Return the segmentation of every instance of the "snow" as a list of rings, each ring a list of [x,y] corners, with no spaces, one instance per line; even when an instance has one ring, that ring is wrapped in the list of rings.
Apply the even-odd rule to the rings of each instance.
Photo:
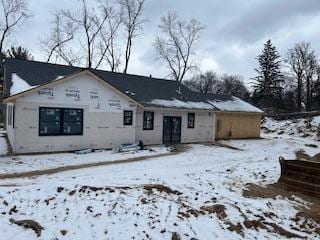
[[[8,151],[7,146],[6,140],[3,133],[0,133],[0,156],[6,155]],[[1,162],[0,164],[1,166]]]
[[[183,101],[176,99],[169,100],[155,99],[151,101],[145,103],[164,107],[182,108],[189,109],[200,109],[213,110],[218,109],[223,111],[240,112],[252,112],[263,113],[263,111],[244,101],[236,97],[232,97],[232,100],[225,101],[211,100],[206,100],[209,102],[199,102],[187,101]]]
[[[232,97],[232,100],[224,101],[220,101],[214,100],[216,101],[209,100],[210,103],[217,108],[223,111],[243,112],[252,112],[263,113],[263,111],[261,109],[257,108],[250,104],[236,97]]]
[[[263,132],[273,136],[277,136],[281,135],[284,138],[290,138],[293,136],[298,136],[298,137],[316,140],[320,140],[320,116],[307,119],[302,118],[302,119],[287,120],[283,121],[279,121],[266,117],[263,121]]]
[[[209,104],[204,102],[198,102],[186,101],[182,101],[177,99],[167,100],[158,99],[155,99],[146,103],[149,104],[165,107],[183,108],[190,109],[206,109],[208,110],[213,109],[212,105]]]
[[[64,75],[61,75],[57,76],[55,80],[59,80],[65,77]]]
[[[12,76],[12,85],[10,89],[10,94],[11,96],[17,94],[31,89],[36,87],[38,86],[33,86],[29,85],[26,81],[19,77],[17,74],[13,73]]]
[[[0,174],[8,173],[25,172],[31,171],[52,169],[54,168],[72,166],[83,164],[93,163],[110,162],[126,160],[130,158],[144,157],[149,156],[151,157],[155,155],[167,153],[170,152],[168,148],[160,146],[152,147],[152,152],[149,150],[125,152],[123,153],[115,153],[110,150],[103,150],[86,154],[65,153],[53,154],[29,155],[11,156],[3,157],[0,162]]]
[[[243,196],[242,192],[248,182],[263,186],[277,182],[280,174],[279,155],[289,159],[293,158],[295,150],[303,148],[310,155],[319,152],[319,148],[309,147],[305,144],[319,144],[311,137],[301,137],[296,133],[292,135],[280,134],[276,132],[263,133],[264,139],[250,140],[230,140],[221,142],[244,150],[241,151],[210,145],[197,144],[185,145],[186,149],[173,155],[155,158],[151,156],[147,161],[125,163],[64,172],[29,178],[1,179],[0,188],[0,223],[1,239],[38,239],[33,231],[11,224],[8,219],[31,219],[37,221],[44,227],[40,239],[167,239],[171,239],[172,233],[176,232],[184,239],[286,239],[279,231],[272,231],[271,225],[266,229],[247,228],[243,223],[245,219],[254,220],[264,219],[263,222],[276,224],[286,230],[309,239],[320,239],[315,230],[309,226],[316,223],[307,218],[305,223],[293,221],[300,206],[310,206],[307,201],[295,196],[290,197],[278,196],[271,198],[252,198]],[[50,158],[55,161],[69,162],[74,155],[56,154],[25,156],[38,159],[34,165],[37,169],[39,162],[44,161],[43,165],[50,164]],[[189,212],[196,212],[202,208],[216,205],[224,205],[226,217],[220,217],[215,213],[204,212],[193,215]],[[160,184],[181,192],[181,194],[162,192],[156,189],[148,190],[145,184]],[[106,154],[107,158],[113,156],[107,152],[76,156],[91,159],[100,159],[100,154]],[[238,233],[229,229],[230,223],[242,226],[244,232]],[[279,130],[283,123],[269,119],[267,124]],[[64,229],[68,231],[64,237],[60,232]],[[16,171],[24,171],[32,168],[26,167]],[[183,213],[189,213],[190,217],[183,217]],[[8,212],[15,206],[17,211]],[[7,165],[2,163],[1,169]],[[85,186],[96,187],[90,189]]]

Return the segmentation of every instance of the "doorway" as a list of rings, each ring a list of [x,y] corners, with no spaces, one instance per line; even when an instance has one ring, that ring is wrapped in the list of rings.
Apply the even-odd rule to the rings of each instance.
[[[163,122],[163,143],[180,143],[181,141],[181,117],[165,116],[164,115]]]

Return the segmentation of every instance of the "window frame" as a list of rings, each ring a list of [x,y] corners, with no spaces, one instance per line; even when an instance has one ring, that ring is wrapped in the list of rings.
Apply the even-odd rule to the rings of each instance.
[[[124,110],[123,113],[123,125],[126,126],[132,126],[133,124],[133,111],[131,110]],[[127,124],[126,122],[126,118],[129,118],[130,117],[130,120]],[[128,116],[126,116],[126,113],[130,113],[132,115]]]
[[[38,132],[39,136],[79,136],[83,135],[83,109],[77,108],[70,108],[52,107],[39,107],[39,119],[38,128],[39,126]],[[41,133],[41,109],[59,109],[60,111],[59,116],[60,114],[60,116],[59,123],[60,121],[59,133]],[[64,117],[65,110],[72,110],[81,111],[81,121],[80,119],[81,127],[81,131],[77,133],[65,133],[63,127],[64,129],[64,122],[65,124]],[[71,121],[65,121],[68,122],[73,122]],[[78,121],[73,121],[76,122]]]
[[[193,112],[188,112],[187,121],[187,128],[190,129],[194,129],[195,127],[195,113]],[[191,116],[193,116],[193,120],[192,125],[189,125],[189,121]]]
[[[12,126],[12,106],[13,105],[9,104],[7,106],[7,124],[8,126]]]
[[[144,111],[143,114],[143,130],[147,130],[151,131],[149,130],[154,130],[154,112],[152,111]],[[146,117],[147,113],[151,113],[152,119],[151,123],[151,127],[149,128],[146,127],[146,123],[147,121]]]

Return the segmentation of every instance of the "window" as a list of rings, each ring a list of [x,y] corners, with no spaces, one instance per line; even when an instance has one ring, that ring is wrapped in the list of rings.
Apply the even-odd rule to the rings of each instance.
[[[144,111],[143,118],[143,130],[153,130],[154,126],[154,112],[146,111]]]
[[[125,125],[132,125],[133,121],[133,111],[124,110],[123,123]]]
[[[14,129],[15,115],[15,106],[10,104],[10,105],[7,106],[7,124],[8,126],[12,126]]]
[[[63,109],[63,134],[68,135],[82,135],[83,114],[83,110],[81,109]]]
[[[7,107],[7,123],[9,126],[12,125],[12,107],[13,106],[9,105]]]
[[[54,108],[39,107],[39,136],[48,136],[69,135],[82,135],[83,131],[83,110],[81,109]]]
[[[188,113],[188,119],[187,128],[194,128],[195,126],[195,113]]]
[[[12,126],[14,129],[15,125],[15,105],[13,105],[12,108]]]

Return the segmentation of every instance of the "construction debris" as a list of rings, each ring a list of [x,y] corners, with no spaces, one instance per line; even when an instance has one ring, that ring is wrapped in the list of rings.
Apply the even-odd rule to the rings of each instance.
[[[144,145],[142,141],[141,140],[137,142],[132,144],[122,144],[119,146],[113,149],[113,151],[117,153],[126,152],[137,152],[138,150],[142,150],[144,149]]]

